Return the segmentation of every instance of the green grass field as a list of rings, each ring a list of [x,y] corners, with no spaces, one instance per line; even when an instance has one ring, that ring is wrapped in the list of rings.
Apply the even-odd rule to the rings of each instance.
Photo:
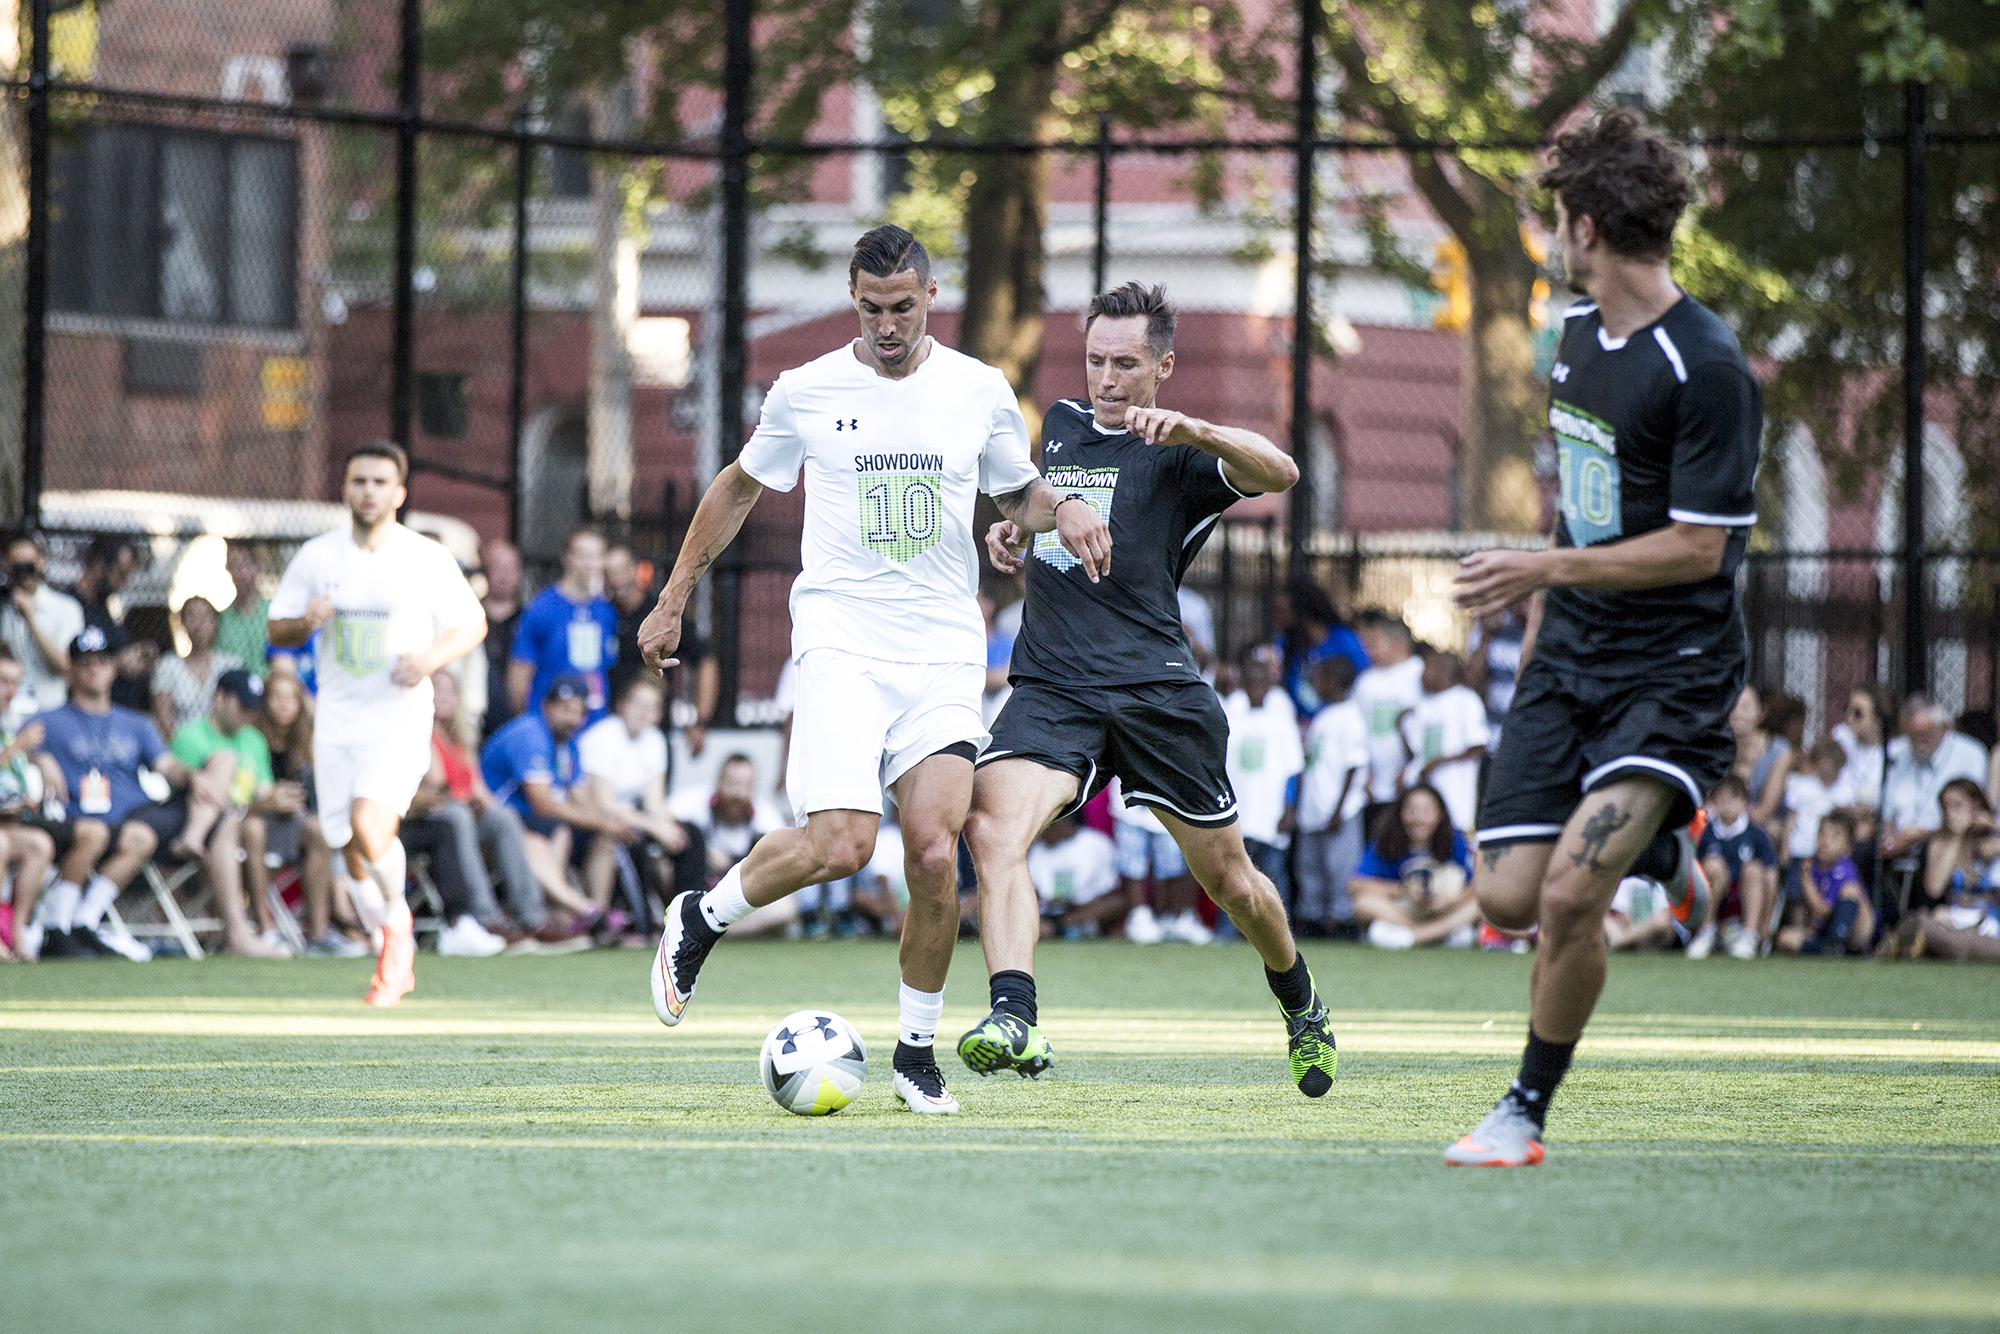
[[[0,968],[0,1328],[19,1331],[456,1330],[1164,1330],[1961,1329],[2000,1324],[2000,986],[1981,970],[1806,961],[1622,959],[1552,1116],[1548,1164],[1517,1173],[1445,1170],[1438,1155],[1502,1090],[1523,1042],[1526,958],[1310,949],[1344,1054],[1336,1091],[1311,1103],[1287,1083],[1281,1027],[1247,948],[1046,946],[1040,964],[1044,1026],[1059,1049],[1059,1073],[1038,1083],[976,1079],[948,1060],[965,1115],[919,1119],[894,1108],[885,1074],[894,1021],[894,948],[840,943],[728,945],[713,956],[687,1024],[661,1029],[646,999],[647,954],[419,961],[420,991],[391,1013],[361,1007],[366,962],[66,964]],[[827,1120],[784,1115],[758,1085],[755,1050],[770,1023],[806,1004],[833,1007],[859,1024],[879,1060],[859,1103]],[[970,948],[956,960],[946,1038],[984,1013],[983,966]]]

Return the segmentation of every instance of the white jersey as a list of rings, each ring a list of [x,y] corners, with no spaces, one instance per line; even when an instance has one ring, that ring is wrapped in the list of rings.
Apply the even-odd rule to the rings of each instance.
[[[801,549],[802,571],[792,588],[793,657],[821,647],[895,662],[985,664],[986,634],[976,595],[981,550],[973,531],[976,495],[1009,495],[1038,479],[1016,395],[998,370],[933,341],[922,365],[900,381],[879,375],[849,344],[781,375],[765,400],[759,425],[738,459],[745,473],[765,487],[789,492],[805,472],[806,502]]]
[[[268,609],[271,620],[303,618],[312,598],[330,597],[336,614],[319,631],[316,667],[318,685],[315,742],[337,746],[376,741],[394,729],[429,733],[432,726],[432,688],[428,679],[408,688],[396,686],[389,676],[402,654],[425,652],[444,631],[482,627],[484,611],[450,553],[440,544],[397,523],[377,551],[363,551],[347,526],[305,542],[288,566]]]
[[[1423,765],[1491,742],[1486,702],[1468,686],[1456,685],[1434,694],[1422,694],[1403,720],[1403,740],[1413,755],[1405,770],[1405,784],[1416,784]],[[1476,820],[1479,760],[1467,759],[1440,765],[1433,770],[1430,781],[1444,799],[1448,815],[1455,829],[1470,833]]]

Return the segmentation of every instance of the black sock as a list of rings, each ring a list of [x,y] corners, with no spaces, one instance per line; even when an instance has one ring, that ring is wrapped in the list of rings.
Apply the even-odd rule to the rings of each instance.
[[[1648,843],[1630,869],[1630,874],[1664,882],[1671,880],[1680,870],[1680,848],[1673,829],[1661,829]]]
[[[682,911],[682,920],[685,931],[699,940],[705,940],[711,945],[723,935],[709,924],[700,907],[702,895],[697,893],[688,896]]]
[[[935,1048],[931,1045],[915,1046],[899,1040],[892,1059],[892,1069],[906,1071],[916,1068],[936,1066]]]
[[[1032,1027],[1038,1023],[1036,984],[1031,974],[1020,970],[1003,970],[992,975],[989,982],[992,1010],[1012,1015]]]
[[[1265,967],[1266,982],[1286,1013],[1295,1014],[1310,1007],[1313,999],[1313,983],[1306,963],[1302,955],[1296,955],[1294,964],[1286,972],[1280,973]]]
[[[1571,1063],[1576,1043],[1552,1043],[1541,1038],[1531,1029],[1519,1073],[1510,1090],[1510,1094],[1538,1127],[1544,1125],[1549,1102]]]

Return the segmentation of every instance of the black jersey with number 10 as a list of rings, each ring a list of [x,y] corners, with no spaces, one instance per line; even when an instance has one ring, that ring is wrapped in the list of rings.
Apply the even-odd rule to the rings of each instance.
[[[1090,407],[1077,400],[1058,400],[1045,415],[1041,467],[1044,478],[1058,493],[1081,495],[1108,523],[1113,544],[1110,574],[1094,584],[1053,532],[1035,535],[1027,568],[1024,619],[1012,656],[1010,679],[1099,686],[1199,680],[1182,622],[1178,598],[1179,582],[1223,511],[1244,497],[1222,477],[1220,459],[1187,445],[1155,446],[1128,432],[1098,427]]]
[[[1721,567],[1713,577],[1687,584],[1629,591],[1560,587],[1549,592],[1535,652],[1602,673],[1639,674],[1662,658],[1698,657],[1739,662],[1746,649],[1735,581],[1755,516],[1754,487],[1761,436],[1761,390],[1727,324],[1691,297],[1684,296],[1659,319],[1621,339],[1608,336],[1595,304],[1581,303],[1567,310],[1557,361],[1552,369],[1548,420],[1558,448],[1560,512],[1555,535],[1557,546],[1580,547],[1629,539],[1681,522],[1724,527],[1729,532]]]

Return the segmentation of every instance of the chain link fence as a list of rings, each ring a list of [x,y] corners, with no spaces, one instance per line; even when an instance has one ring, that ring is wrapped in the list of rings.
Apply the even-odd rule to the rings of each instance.
[[[1461,253],[1408,184],[1408,144],[1284,140],[1271,133],[1180,141],[1102,121],[1096,136],[1053,145],[931,144],[759,143],[734,83],[684,109],[685,139],[656,145],[634,138],[642,87],[522,93],[427,67],[425,53],[466,42],[467,10],[404,0],[140,0],[62,5],[26,0],[21,74],[8,86],[8,147],[26,210],[25,301],[24,386],[0,412],[22,422],[16,505],[57,535],[55,578],[66,578],[91,533],[129,533],[150,557],[126,601],[161,606],[199,585],[227,601],[214,537],[251,539],[272,578],[293,544],[335,523],[338,461],[352,443],[388,435],[411,449],[411,509],[475,568],[480,541],[514,541],[537,583],[551,578],[568,530],[596,522],[664,575],[706,480],[732,456],[776,375],[852,336],[843,261],[858,232],[888,218],[913,227],[937,251],[944,298],[932,331],[959,343],[967,285],[968,188],[980,173],[1039,160],[1050,177],[1035,293],[1044,310],[1037,361],[1020,369],[1024,399],[1040,404],[1082,392],[1082,313],[1093,291],[1131,279],[1165,283],[1183,310],[1173,405],[1289,441],[1308,479],[1297,497],[1246,502],[1200,555],[1188,583],[1210,601],[1224,652],[1270,634],[1272,595],[1293,568],[1308,569],[1345,607],[1398,609],[1421,637],[1456,647],[1469,629],[1448,598],[1452,563],[1483,541],[1465,466],[1470,396]],[[1994,706],[1994,554],[1977,549],[1979,497],[1994,475],[1944,393],[1926,414],[1924,540],[1904,542],[1899,445],[1863,458],[1845,440],[1894,396],[1877,383],[1834,411],[1776,402],[1755,551],[1744,573],[1757,675],[1808,699],[1816,721],[1850,683],[1912,681],[1909,643],[1937,694],[1967,710]],[[769,493],[702,593],[701,615],[724,662],[725,701],[761,718],[786,654],[802,497]],[[1716,191],[1895,145],[1801,138],[1704,152]],[[1552,362],[1563,292],[1537,289],[1530,329],[1538,371]],[[1544,442],[1522,487],[1546,519],[1555,463]],[[1964,155],[1992,140],[1962,135],[1935,151],[1962,180]],[[1299,282],[1297,198],[1308,181],[1307,279]],[[1925,587],[1913,640],[1902,599],[1913,567]],[[1893,253],[1904,241],[1878,217],[1871,244]]]

